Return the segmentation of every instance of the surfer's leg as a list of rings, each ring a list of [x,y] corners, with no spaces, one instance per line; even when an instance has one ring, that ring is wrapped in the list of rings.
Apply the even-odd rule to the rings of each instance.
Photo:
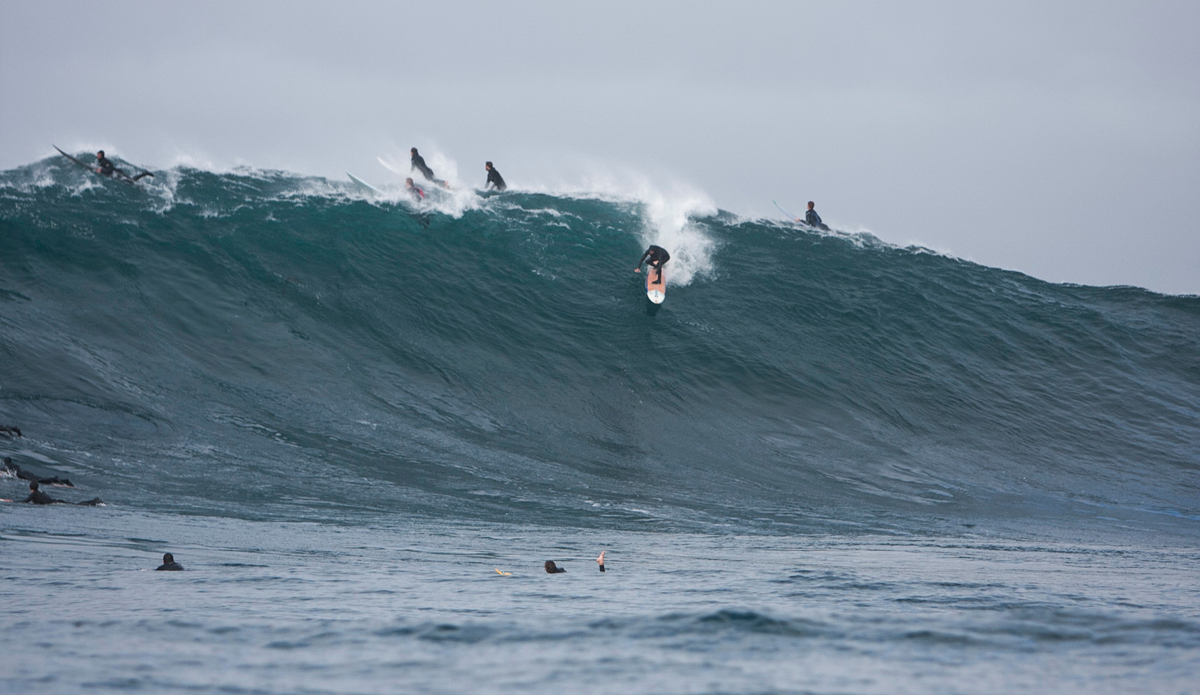
[[[152,177],[154,176],[151,172],[143,172],[136,175],[131,179],[135,182],[144,177]]]

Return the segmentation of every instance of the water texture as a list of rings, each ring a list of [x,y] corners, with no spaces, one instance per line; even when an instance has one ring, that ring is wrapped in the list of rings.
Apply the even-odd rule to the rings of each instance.
[[[0,692],[474,692],[493,685],[536,692],[1195,692],[1200,612],[1195,549],[1200,523],[1200,297],[1161,295],[1137,288],[1058,285],[857,233],[818,232],[784,221],[747,219],[667,196],[512,191],[498,195],[437,191],[415,204],[394,187],[377,196],[334,181],[270,171],[174,169],[132,188],[52,158],[0,174],[0,423],[20,426],[25,437],[0,440],[0,451],[28,470],[70,478],[76,487],[50,491],[69,501],[101,496],[106,508],[0,506],[0,623],[21,665],[0,678]],[[669,248],[667,303],[651,307],[632,266],[649,242]],[[146,573],[169,550],[189,569],[184,574]],[[25,481],[0,477],[0,497],[21,498]],[[612,571],[599,575],[592,559],[603,548],[614,554]],[[541,574],[543,559],[566,561],[567,575]]]

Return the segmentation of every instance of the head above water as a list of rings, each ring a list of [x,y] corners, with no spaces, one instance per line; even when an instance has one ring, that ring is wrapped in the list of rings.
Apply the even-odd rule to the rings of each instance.
[[[815,204],[813,201],[809,201],[807,205],[808,209],[811,210],[814,208]]]
[[[103,158],[105,157],[105,153],[102,149],[97,152],[97,157],[99,158]]]
[[[38,491],[39,487],[39,483],[35,481],[31,481],[33,482],[30,482],[29,489],[32,491]]]
[[[565,569],[557,567],[554,561],[550,560],[546,560],[544,564],[545,571],[552,574],[557,573],[561,573],[565,572]]]
[[[412,178],[406,178],[405,182],[407,187],[411,187],[410,188],[414,186],[414,183]]]
[[[169,564],[174,562],[174,556],[170,553],[165,553],[163,557],[163,564]]]

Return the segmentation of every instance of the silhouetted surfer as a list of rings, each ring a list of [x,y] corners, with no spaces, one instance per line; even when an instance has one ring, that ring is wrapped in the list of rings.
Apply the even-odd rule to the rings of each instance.
[[[156,571],[183,571],[184,569],[180,564],[176,563],[171,553],[166,553],[163,557],[163,564],[156,568]]]
[[[21,431],[17,426],[0,425],[0,436],[8,439],[12,439],[23,436]]]
[[[436,178],[433,171],[427,166],[423,158],[419,155],[416,147],[410,149],[411,155],[411,169],[419,171],[427,180],[445,188],[449,187],[445,180],[441,180]]]
[[[488,173],[486,188],[494,187],[498,191],[502,191],[506,190],[506,183],[498,171],[494,167],[491,161],[485,162],[485,168]]]
[[[547,573],[551,574],[562,573],[566,572],[565,568],[561,568],[557,567],[555,562],[551,560],[547,560],[544,564],[544,568]]]
[[[70,481],[64,478],[55,477],[40,477],[22,469],[18,465],[13,463],[10,457],[3,457],[3,465],[2,469],[5,474],[14,476],[20,479],[42,484],[74,487]]]
[[[96,153],[97,163],[96,173],[110,178],[115,176],[120,179],[123,179],[135,182],[144,177],[154,175],[149,172],[143,172],[132,177],[122,170],[116,167],[105,155],[105,151],[101,150]]]
[[[41,505],[58,504],[71,504],[65,501],[53,498],[39,490],[39,484],[36,482],[30,482],[30,488],[31,494],[21,502]],[[91,500],[80,502],[75,504],[82,506],[96,506],[104,504],[98,497]]]
[[[669,261],[670,257],[669,253],[664,249],[656,245],[651,245],[644,254],[635,268],[635,272],[640,272],[640,266],[649,259],[648,264],[659,271],[655,282],[660,282],[662,279],[662,268],[665,263]]]
[[[804,220],[807,224],[813,227],[825,230],[829,230],[830,228],[822,222],[821,218],[816,212],[814,208],[816,204],[812,201],[809,201],[807,205],[808,208]]]
[[[425,197],[425,194],[423,190],[415,185],[412,178],[406,178],[405,185],[406,191],[414,200],[419,201]]]

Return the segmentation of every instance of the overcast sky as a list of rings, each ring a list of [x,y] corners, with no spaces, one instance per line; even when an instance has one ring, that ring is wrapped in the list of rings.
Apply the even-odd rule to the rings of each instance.
[[[0,0],[0,168],[9,169],[52,154],[51,142],[70,149],[104,147],[139,165],[167,167],[185,157],[222,167],[244,164],[344,179],[345,170],[381,184],[395,179],[374,158],[403,156],[413,144],[454,161],[462,180],[483,185],[482,161],[491,159],[514,187],[576,182],[589,173],[638,172],[665,186],[681,183],[702,191],[719,207],[739,214],[777,216],[772,199],[799,213],[810,198],[828,223],[846,230],[868,230],[892,244],[915,243],[1052,281],[1136,285],[1168,293],[1200,294],[1200,2],[604,2],[69,2]]]

